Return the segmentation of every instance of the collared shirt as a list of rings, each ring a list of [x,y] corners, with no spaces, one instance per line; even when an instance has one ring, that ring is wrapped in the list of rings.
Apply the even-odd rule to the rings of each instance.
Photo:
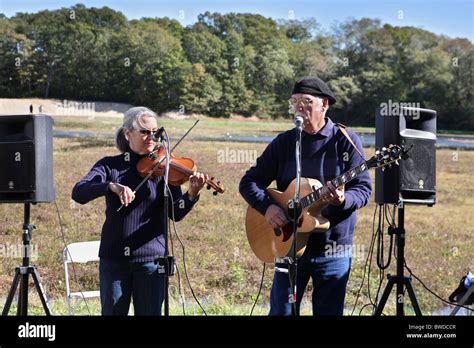
[[[265,190],[275,179],[278,190],[284,191],[296,176],[295,144],[296,140],[296,130],[292,129],[277,136],[268,146],[257,160],[255,165],[248,170],[241,180],[239,188],[241,194],[248,204],[264,215],[268,207],[273,203]],[[360,164],[364,161],[349,142],[329,118],[325,118],[326,124],[317,134],[302,133],[301,150],[301,165],[302,177],[317,179],[323,184]],[[330,220],[331,228],[325,233],[313,233],[310,238],[306,250],[314,255],[321,255],[324,251],[326,245],[351,245],[356,219],[356,209],[361,208],[367,204],[371,193],[371,180],[368,172],[364,172],[345,185],[345,202],[340,206],[327,205],[322,211],[322,215]],[[348,129],[347,132],[362,154],[363,151],[359,137]]]
[[[116,156],[103,158],[96,163],[87,175],[74,186],[72,193],[72,199],[79,203],[84,204],[99,197],[105,197],[106,204],[105,221],[102,228],[101,240],[99,254],[100,258],[127,259],[133,262],[148,262],[164,255],[164,232],[165,228],[164,207],[164,181],[161,177],[151,178],[136,192],[134,201],[126,207],[117,212],[121,204],[119,197],[107,189],[110,182],[118,183],[130,187],[133,191],[143,179],[136,170],[136,165],[141,156],[130,151]],[[170,218],[179,221],[189,212],[197,200],[191,201],[187,194],[183,195],[180,187],[169,185],[171,191],[168,214]]]

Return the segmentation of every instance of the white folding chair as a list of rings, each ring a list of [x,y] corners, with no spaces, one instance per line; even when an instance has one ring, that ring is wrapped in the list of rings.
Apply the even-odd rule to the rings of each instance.
[[[79,242],[70,244],[64,249],[63,254],[66,289],[66,293],[69,315],[71,315],[71,300],[85,299],[88,298],[100,297],[100,290],[90,291],[71,292],[69,279],[68,264],[77,263],[99,262],[98,252],[99,252],[100,241],[88,241],[86,242]]]

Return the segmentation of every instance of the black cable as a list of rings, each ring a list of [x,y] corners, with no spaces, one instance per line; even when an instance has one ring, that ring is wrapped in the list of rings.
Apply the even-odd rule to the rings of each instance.
[[[389,214],[391,218],[391,222],[388,222],[390,226],[391,225],[396,226],[395,217],[396,219],[396,212],[397,204],[394,204],[393,207],[393,211],[391,214],[389,209],[386,210],[388,210],[388,214]],[[388,205],[387,206],[388,208]]]
[[[368,290],[368,295],[369,301],[372,306],[374,311],[377,305],[376,301],[372,300],[370,284],[370,272],[372,268],[372,260],[374,252],[375,244],[375,240],[379,236],[380,232],[380,230],[383,230],[383,205],[379,204],[378,208],[379,212],[378,219],[378,223],[377,228],[374,233],[374,241],[372,247],[371,245],[370,257],[367,288]],[[378,289],[381,285],[381,281],[380,276],[380,271],[379,274],[379,284]],[[379,247],[377,249],[377,262],[378,264],[378,259]],[[374,217],[373,228],[375,228],[375,219]]]
[[[377,240],[378,244],[377,255],[377,264],[380,270],[384,270],[388,268],[391,263],[391,259],[393,244],[393,234],[390,234],[390,241],[388,255],[388,260],[384,265],[384,241],[383,239],[385,227],[385,221],[387,221],[389,225],[389,228],[393,227],[387,217],[387,209],[388,205],[383,205],[383,209],[381,209],[381,215],[379,218],[379,228],[377,232]]]
[[[378,285],[375,297],[375,302],[374,300],[375,305],[373,308],[373,314],[375,311],[375,309],[379,302],[379,296],[380,292],[383,282],[385,274],[385,270],[379,268],[379,276]]]
[[[408,266],[405,259],[404,260],[404,266],[413,278],[415,278],[427,291],[440,300],[445,303],[451,305],[453,305],[467,309],[473,312],[474,312],[474,309],[470,308],[466,306],[453,303],[444,299],[429,288],[425,285],[421,279],[414,274]]]
[[[394,205],[393,212],[394,213],[390,213],[390,209],[388,204],[383,204],[383,214],[379,222],[382,221],[382,226],[379,225],[378,235],[378,239],[379,247],[377,254],[377,264],[379,268],[379,283],[376,294],[375,301],[374,312],[378,304],[380,291],[381,289],[385,274],[385,270],[390,266],[391,262],[392,253],[394,250],[393,234],[390,230],[396,228],[395,219],[395,213],[396,205]],[[384,259],[383,243],[384,245],[383,236],[385,228],[384,223],[387,222],[389,226],[390,244],[389,243],[388,257],[387,261],[384,265],[383,259]],[[388,219],[390,216],[391,220]]]
[[[388,210],[387,211],[388,206],[380,204],[375,207],[372,226],[372,238],[368,256],[364,268],[364,274],[362,283],[359,289],[355,304],[353,308],[352,314],[354,313],[356,305],[358,301],[365,277],[365,274],[367,270],[367,264],[368,262],[367,283],[367,287],[369,303],[365,304],[359,311],[360,316],[363,310],[368,306],[373,306],[373,312],[375,311],[379,298],[380,291],[383,283],[385,272],[384,270],[391,264],[391,254],[393,247],[393,238],[390,239],[389,252],[389,257],[388,261],[384,266],[383,261],[384,248],[383,237],[383,232],[385,228],[384,222],[387,221],[391,226],[393,223],[394,216],[390,214]],[[370,283],[370,275],[375,245],[375,240],[377,240],[377,264],[379,269],[377,290],[375,296],[375,301],[372,299]],[[377,228],[375,228],[375,219],[377,215],[377,211],[379,211]],[[388,219],[389,214],[392,219],[392,223]]]
[[[359,312],[359,316],[363,315],[362,314],[363,309],[369,306],[374,306],[374,304],[372,303],[367,303],[363,306],[362,306]]]
[[[371,243],[369,248],[369,252],[366,259],[364,266],[364,270],[363,277],[361,284],[358,290],[356,298],[351,314],[351,317],[354,313],[356,305],[357,307],[358,300],[360,296],[361,291],[364,284],[366,274],[367,270],[367,267],[370,255],[370,250],[371,250],[374,239],[374,234],[372,234],[372,236]],[[377,205],[376,208],[374,212],[373,223],[373,228],[372,228],[374,231],[375,218],[377,210]]]
[[[375,242],[377,238],[378,232],[380,230],[382,221],[384,220],[381,220],[381,215],[383,207],[384,206],[380,205],[378,207],[379,216],[378,214],[378,223],[377,227],[374,231],[374,238],[371,251],[370,252],[370,257],[368,275],[368,280],[367,287],[369,303],[372,307],[374,312],[376,306],[376,301],[372,300],[370,284],[370,274],[372,267],[372,261],[374,254],[375,246]],[[362,306],[360,313],[361,313],[364,307],[367,307],[365,305],[363,308]],[[374,222],[373,229],[375,226],[375,219]],[[379,277],[379,282],[380,280],[380,275]]]
[[[367,271],[367,267],[371,254],[372,253],[375,240],[375,219],[378,208],[378,204],[374,212],[372,228],[373,232],[372,233],[372,237],[369,249],[369,252],[366,259],[364,267],[364,271],[363,278],[356,297],[356,300],[353,307],[351,314],[351,316],[353,315],[359,299],[361,291],[363,287],[365,278]],[[362,309],[366,306],[364,306],[359,313],[360,316]],[[369,271],[370,273],[370,269],[369,267]]]
[[[186,316],[184,296],[182,292],[181,279],[179,269],[179,267],[176,267],[176,269],[178,280],[178,290],[179,296],[181,299],[182,304],[183,316]],[[173,239],[171,231],[170,224],[168,224],[168,234],[171,246],[172,255],[176,254],[175,253],[174,250],[174,246]],[[174,209],[174,205],[173,204],[172,209]]]
[[[388,255],[388,260],[384,265],[384,239],[383,241],[385,226],[385,222],[388,222],[389,228],[393,228],[394,220],[394,215],[390,215],[389,206],[385,204],[381,208],[381,212],[382,216],[379,219],[379,225],[382,221],[382,225],[378,227],[377,234],[378,247],[377,252],[377,263],[379,270],[379,281],[375,298],[375,304],[378,304],[380,291],[381,289],[385,274],[385,270],[390,266],[393,247],[393,234],[389,233],[390,237],[390,241]],[[392,217],[392,221],[389,221],[388,216]]]
[[[250,316],[252,316],[254,309],[261,293],[261,292],[263,285],[264,277],[265,273],[266,265],[267,264],[263,263],[263,268],[261,280],[260,285],[256,299],[252,307],[250,314]]]
[[[370,275],[372,263],[373,253],[375,247],[376,233],[376,231],[374,235],[373,234],[373,239],[370,250],[369,251],[369,261],[367,277],[367,284],[368,298],[370,303],[373,304],[373,302],[371,298],[370,289]]]
[[[380,207],[379,215],[377,233],[377,259],[376,257],[378,269],[385,269],[387,265],[384,265],[383,258],[383,254],[384,254],[383,250],[384,246],[383,239],[383,234],[385,219],[385,204]]]
[[[71,260],[71,263],[73,271],[74,279],[76,283],[79,287],[79,290],[81,294],[87,309],[89,315],[92,315],[82,289],[80,282],[78,281],[73,259],[67,247],[67,243],[65,237],[65,233],[64,233],[62,221],[58,206],[56,200],[54,200],[54,202],[56,209],[58,217],[59,224],[64,247],[67,251]]]
[[[385,270],[381,269],[379,269],[379,281],[376,294],[374,304],[375,302],[375,306],[373,308],[373,313],[375,313],[375,310],[378,305],[379,301],[379,297],[381,288],[385,277]]]
[[[385,220],[389,226],[393,224],[393,220],[394,216],[391,214],[390,213],[389,206],[390,205],[386,204],[384,205],[385,219]],[[391,221],[388,219],[389,215],[392,219],[392,221]]]
[[[169,193],[169,197],[171,198],[172,206],[172,222],[174,231],[176,236],[178,240],[181,245],[183,254],[183,268],[185,272],[185,276],[190,290],[194,299],[203,312],[206,317],[208,315],[197,298],[192,287],[189,279],[187,270],[186,261],[185,247],[183,243],[178,234],[175,222],[174,209],[174,202],[172,194],[168,184],[164,183]]]
[[[388,221],[387,218],[386,206],[381,204],[380,203],[379,216],[379,222],[376,233],[377,235],[377,254],[376,254],[378,270],[378,284],[376,292],[374,301],[370,300],[372,304],[372,315],[374,314],[377,307],[378,306],[380,291],[384,280],[385,270],[389,265],[391,261],[390,255],[388,261],[386,265],[383,264],[384,247],[383,234],[385,227],[385,221]],[[392,240],[389,247],[389,256],[392,248]],[[373,251],[371,256],[373,258]]]

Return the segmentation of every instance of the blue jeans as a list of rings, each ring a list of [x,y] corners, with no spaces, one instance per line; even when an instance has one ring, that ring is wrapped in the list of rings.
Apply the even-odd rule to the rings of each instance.
[[[99,267],[100,289],[100,295],[102,310],[102,315],[127,315],[129,310],[131,298],[133,297],[133,302],[135,315],[161,315],[161,309],[164,298],[164,274],[158,273],[158,266],[153,262],[140,262],[136,263],[124,260],[117,260],[101,258]]]
[[[298,261],[297,278],[297,311],[300,312],[300,306],[303,294],[311,276],[313,282],[312,303],[313,311],[313,315],[343,315],[346,287],[349,277],[351,262],[351,257],[346,256],[328,257],[323,256],[317,257],[310,256],[305,253]],[[269,315],[291,315],[291,305],[289,301],[292,291],[289,280],[288,273],[275,272],[270,298],[271,309]]]

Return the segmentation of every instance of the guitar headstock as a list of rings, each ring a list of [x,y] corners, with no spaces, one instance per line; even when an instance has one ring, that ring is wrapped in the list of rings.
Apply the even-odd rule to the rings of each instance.
[[[401,147],[397,145],[390,144],[388,147],[384,147],[376,151],[374,156],[366,162],[369,168],[380,167],[383,171],[387,165],[391,167],[393,163],[399,166],[399,159],[405,159],[406,151]]]

